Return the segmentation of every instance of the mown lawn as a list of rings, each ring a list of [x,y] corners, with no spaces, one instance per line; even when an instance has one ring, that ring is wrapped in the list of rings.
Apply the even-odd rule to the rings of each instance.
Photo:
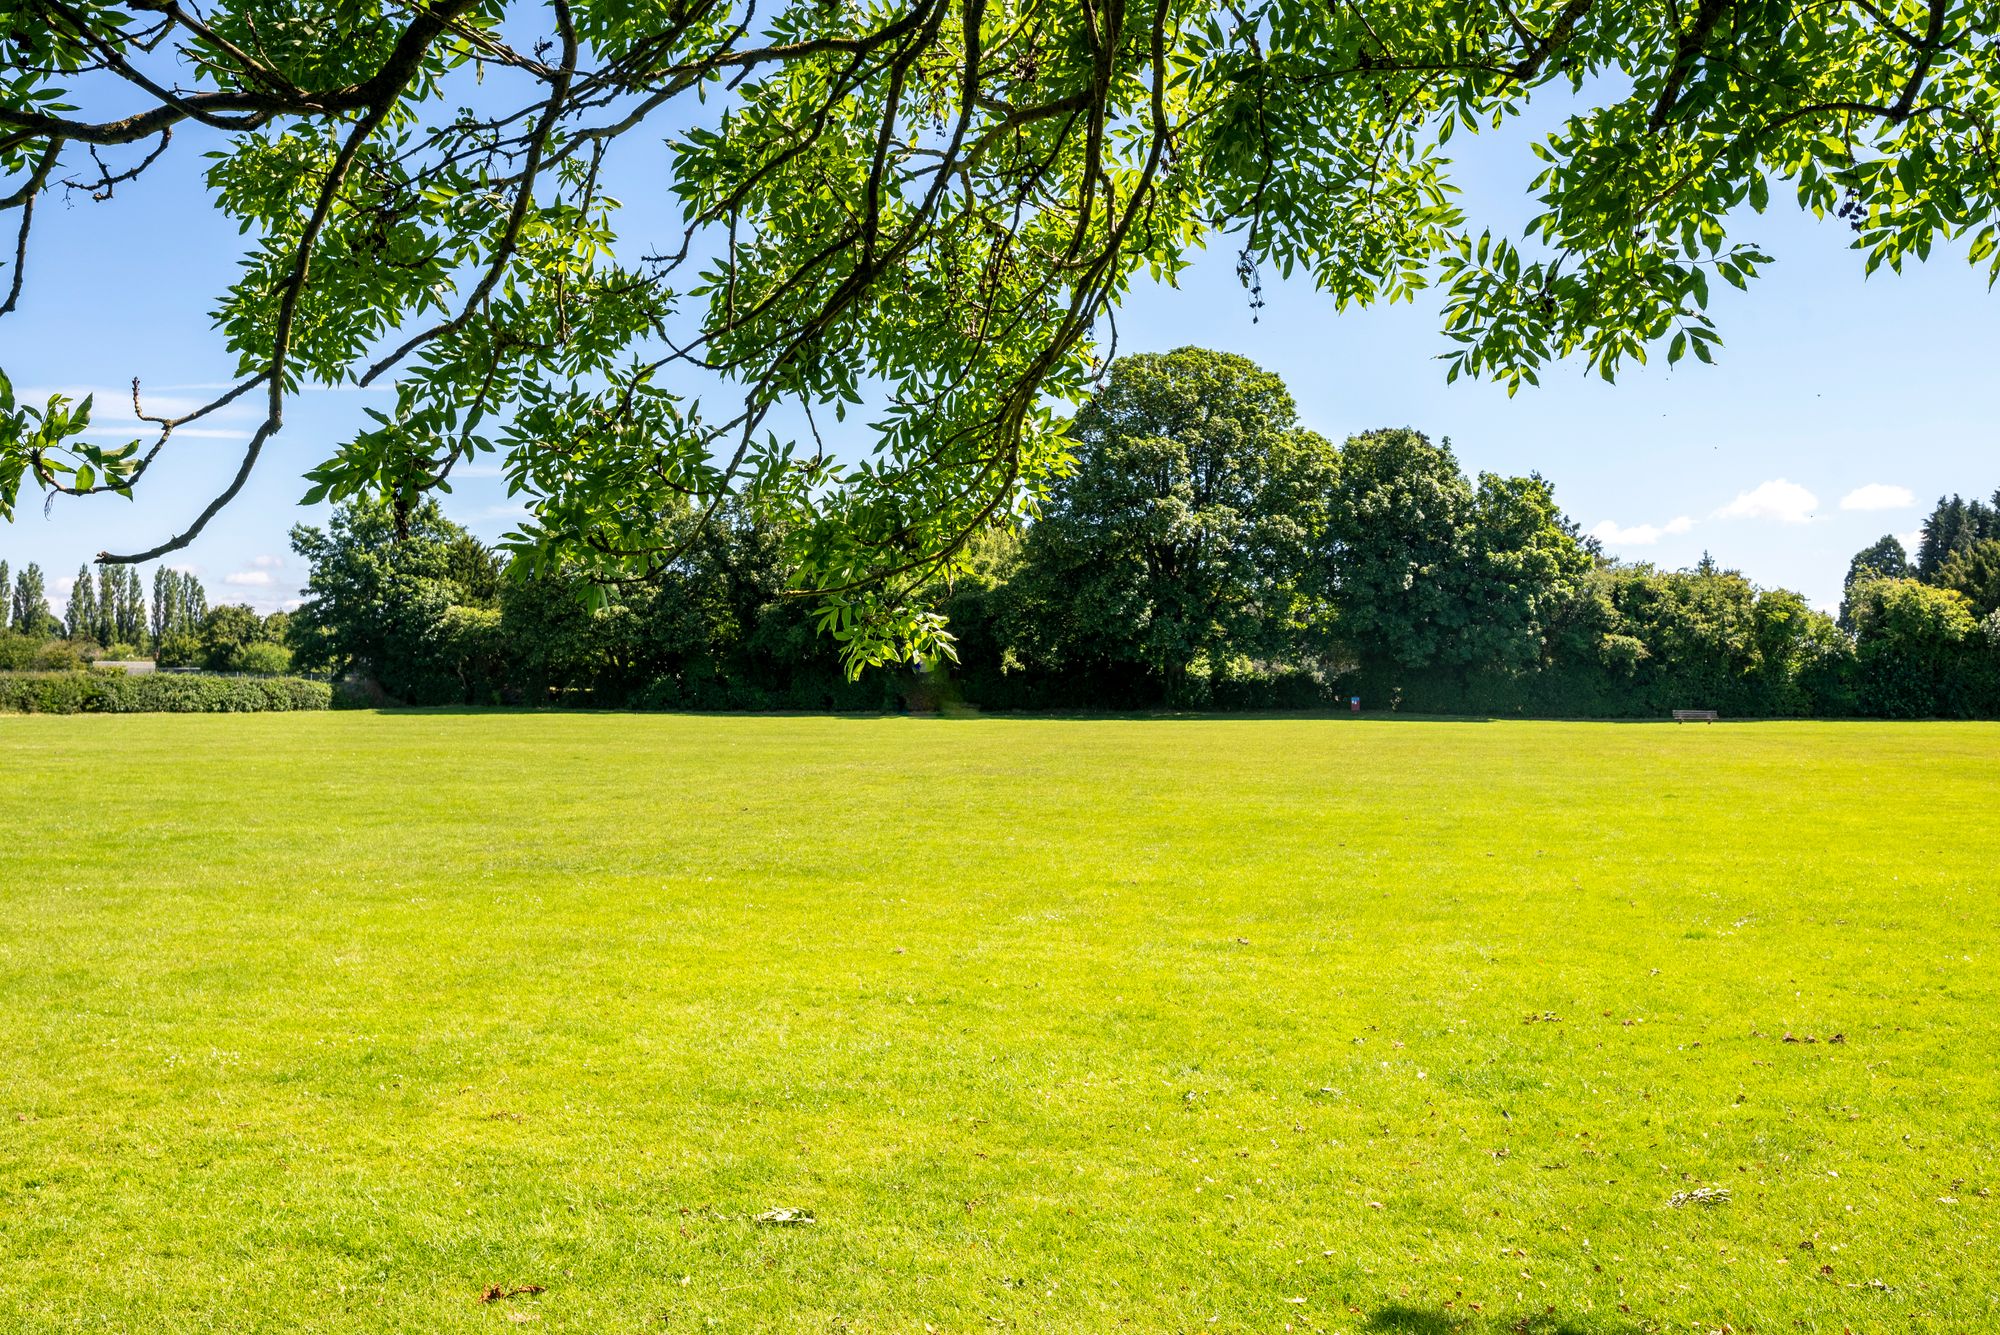
[[[323,716],[0,718],[0,1331],[825,1331],[1968,1332],[2000,1325],[2000,727],[1983,725],[1594,725],[1324,720],[1060,721],[341,714]],[[812,1211],[811,1225],[758,1224],[775,1206]]]

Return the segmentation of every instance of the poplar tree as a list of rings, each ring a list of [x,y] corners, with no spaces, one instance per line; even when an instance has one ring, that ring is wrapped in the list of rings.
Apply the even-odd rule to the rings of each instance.
[[[66,635],[73,640],[94,639],[98,621],[95,585],[90,567],[86,564],[79,567],[66,610],[65,617]]]

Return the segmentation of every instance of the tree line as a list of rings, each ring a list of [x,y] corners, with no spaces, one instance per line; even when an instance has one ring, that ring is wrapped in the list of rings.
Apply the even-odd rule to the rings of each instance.
[[[1914,566],[1860,556],[1839,618],[1707,561],[1683,571],[1612,560],[1561,511],[1545,478],[1464,474],[1449,445],[1407,428],[1365,432],[1337,445],[1303,427],[1282,380],[1238,356],[1185,349],[1118,360],[1072,424],[1073,463],[1028,522],[990,525],[971,536],[958,579],[927,590],[928,603],[952,636],[955,657],[846,676],[837,651],[844,628],[802,601],[780,532],[740,507],[670,514],[675,556],[653,580],[606,587],[564,562],[511,568],[431,503],[350,502],[326,528],[295,528],[292,545],[313,569],[306,602],[285,630],[297,666],[355,680],[380,697],[415,703],[573,703],[609,707],[829,709],[960,702],[991,709],[1304,708],[1361,696],[1368,708],[1557,716],[1656,716],[1674,708],[1713,708],[1734,716],[1960,716],[2000,714],[2000,609],[1978,581],[1994,560],[1993,506],[1941,503]]]
[[[1924,524],[1915,558],[1891,535],[1853,557],[1838,617],[1707,561],[1685,571],[1611,559],[1562,512],[1545,478],[1464,473],[1449,444],[1407,428],[1367,431],[1337,444],[1303,427],[1283,381],[1240,357],[1193,348],[1119,359],[1071,425],[1072,463],[1032,516],[975,531],[957,563],[964,573],[925,591],[930,612],[950,633],[954,657],[847,675],[840,648],[849,628],[803,599],[784,531],[742,505],[667,514],[674,555],[652,579],[607,586],[573,563],[509,561],[447,518],[435,502],[350,501],[324,527],[295,527],[292,547],[312,568],[305,604],[291,616],[209,604],[197,577],[155,570],[150,601],[130,568],[81,569],[63,618],[50,614],[42,571],[32,564],[13,577],[0,668],[45,667],[152,652],[162,666],[269,675],[296,669],[336,678],[362,698],[421,704],[547,704],[696,709],[873,709],[962,703],[992,709],[1318,708],[1359,695],[1370,710],[1592,717],[1657,716],[1675,708],[1712,708],[1734,716],[2000,716],[2000,503],[1942,497]]]
[[[152,657],[160,667],[272,676],[289,671],[291,655],[286,645],[286,614],[264,616],[242,603],[210,606],[204,584],[195,574],[162,566],[153,570],[150,597],[135,566],[80,566],[62,616],[52,613],[46,577],[39,564],[31,562],[16,572],[0,559],[0,590],[6,591],[5,617],[0,617],[0,670],[71,670],[95,661],[116,661]]]

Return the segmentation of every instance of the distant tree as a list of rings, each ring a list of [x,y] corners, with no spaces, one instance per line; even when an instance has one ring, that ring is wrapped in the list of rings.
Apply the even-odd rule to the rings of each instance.
[[[428,500],[401,515],[387,502],[361,501],[340,507],[326,530],[302,525],[292,529],[292,547],[312,567],[304,604],[290,618],[288,637],[299,667],[342,675],[353,671],[374,679],[395,698],[432,703],[457,698],[459,680],[445,635],[448,610],[493,597],[492,566],[465,547],[471,535],[444,517],[435,500]]]
[[[94,578],[86,563],[79,567],[64,616],[65,634],[70,640],[89,640],[95,638],[97,615]]]
[[[278,675],[289,672],[293,656],[286,646],[272,638],[262,638],[239,646],[218,666],[218,670],[264,676]]]
[[[1971,605],[1976,616],[1984,617],[2000,609],[2000,538],[1987,538],[1971,546],[1954,550],[1941,568],[1936,582],[1939,587],[1956,591],[1964,596]]]
[[[114,638],[116,643],[132,646],[136,650],[143,650],[147,631],[145,598],[140,576],[134,566],[119,567],[114,583],[117,590],[117,601],[114,618]]]
[[[1895,535],[1885,535],[1874,543],[1858,552],[1851,560],[1843,587],[1863,578],[1908,578],[1911,573],[1910,561],[1902,542]]]
[[[448,543],[445,560],[445,578],[456,587],[461,605],[480,608],[494,608],[498,606],[504,563],[500,555],[468,532],[462,532]]]
[[[179,629],[185,632],[191,631],[205,619],[208,609],[208,602],[205,589],[198,577],[191,572],[183,572],[181,577],[180,612]]]
[[[245,672],[269,675],[289,670],[293,656],[282,642],[288,619],[282,613],[266,618],[244,603],[217,606],[207,613],[194,637],[195,645],[194,663],[206,670],[220,672]]]
[[[153,655],[161,667],[180,667],[197,665],[204,659],[199,633],[208,613],[206,594],[198,578],[191,573],[162,568],[155,575]]]
[[[41,639],[50,637],[59,625],[48,608],[44,575],[38,564],[31,562],[16,576],[10,606],[10,624],[15,631],[25,636]]]
[[[1843,585],[1843,596],[1838,615],[1838,625],[1843,629],[1852,630],[1851,610],[1848,592],[1859,581],[1886,578],[1896,579],[1912,577],[1913,571],[1906,549],[1895,535],[1885,535],[1874,543],[1863,549],[1852,558]]]
[[[1409,429],[1366,432],[1345,442],[1324,560],[1340,637],[1361,667],[1371,690],[1399,687],[1426,673],[1503,675],[1528,670],[1541,661],[1551,621],[1593,563],[1544,480],[1483,474],[1475,485],[1464,476],[1450,447]]]
[[[1470,559],[1467,528],[1474,495],[1448,445],[1439,445],[1412,429],[1377,430],[1349,438],[1341,452],[1341,471],[1333,501],[1329,540],[1324,552],[1327,579],[1337,604],[1340,633],[1373,679],[1385,680],[1434,665],[1450,654],[1462,607],[1451,577]]]
[[[1958,716],[1975,710],[1980,702],[1968,698],[1968,688],[1976,681],[1976,657],[1986,650],[1970,605],[1961,593],[1908,579],[1883,579],[1859,582],[1850,592],[1858,653],[1860,705],[1864,712],[1895,717]]]
[[[155,568],[152,583],[152,597],[149,626],[150,639],[156,647],[169,635],[180,629],[181,585],[178,573],[165,566]]]
[[[1462,631],[1448,656],[1462,668],[1506,672],[1526,671],[1540,663],[1552,619],[1593,565],[1593,556],[1578,543],[1574,529],[1556,505],[1552,487],[1538,474],[1523,478],[1481,473],[1467,517],[1467,564],[1455,573]]]
[[[4,560],[0,560],[0,631],[11,630],[12,622],[11,593],[12,589],[11,574],[8,563]]]
[[[1922,525],[1915,574],[1922,582],[1935,584],[1945,563],[1954,552],[1973,546],[1986,539],[2000,537],[2000,498],[1992,507],[1978,500],[1967,501],[1955,494],[1946,499],[1942,497]]]
[[[122,580],[122,569],[109,565],[98,567],[96,597],[96,625],[95,636],[100,644],[108,646],[117,640],[117,609]]]
[[[1073,472],[1029,531],[1015,585],[1016,620],[1022,650],[1053,671],[1088,671],[1152,684],[1134,688],[1171,703],[1191,703],[1231,657],[1285,654],[1287,631],[1301,621],[1301,595],[1311,554],[1322,541],[1328,496],[1338,471],[1337,453],[1326,440],[1299,427],[1295,404],[1281,380],[1243,357],[1186,347],[1171,353],[1127,356],[1114,363],[1102,389],[1079,410],[1072,427],[1076,458]]]

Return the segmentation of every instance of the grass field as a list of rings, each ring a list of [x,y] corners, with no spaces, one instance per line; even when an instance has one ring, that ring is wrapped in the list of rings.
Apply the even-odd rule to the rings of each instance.
[[[1056,721],[339,714],[317,716],[0,718],[0,1331],[953,1331],[2000,1331],[2000,726],[1759,724],[1701,727],[1323,720]],[[810,1225],[757,1223],[777,1206],[812,1211]]]

